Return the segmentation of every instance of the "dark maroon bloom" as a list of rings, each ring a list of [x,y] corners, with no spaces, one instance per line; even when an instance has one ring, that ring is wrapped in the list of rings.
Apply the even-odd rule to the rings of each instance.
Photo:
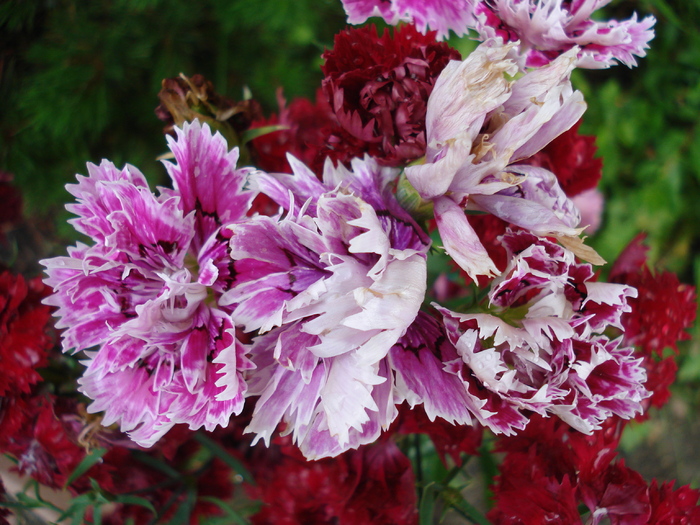
[[[47,324],[50,318],[50,307],[41,304],[41,299],[47,295],[48,290],[38,277],[27,282],[21,275],[14,275],[9,272],[0,273],[0,396],[23,394],[29,393],[31,386],[42,379],[35,369],[47,365],[47,352],[53,345],[53,340],[47,331]]]
[[[669,482],[658,485],[657,480],[652,480],[649,490],[649,495],[652,509],[648,524],[653,525],[687,525],[700,523],[700,509],[698,502],[700,495],[700,491],[693,489],[686,485],[674,490],[673,488],[674,482]]]
[[[251,129],[274,125],[281,125],[287,128],[266,134],[252,140],[251,143],[255,153],[257,167],[268,172],[291,173],[291,169],[285,155],[289,152],[320,175],[323,164],[323,159],[320,152],[326,145],[330,128],[336,125],[335,117],[324,94],[319,89],[315,103],[305,98],[296,98],[286,107],[281,91],[277,92],[280,109],[279,116],[272,115],[269,119],[257,120],[252,124]]]
[[[75,444],[69,437],[62,423],[56,415],[54,409],[55,398],[47,396],[35,396],[31,398],[23,397],[5,398],[0,409],[0,426],[3,430],[0,440],[0,450],[11,454],[17,458],[19,472],[32,477],[45,485],[56,488],[63,486],[68,477],[85,455],[85,449]]]
[[[358,523],[375,524],[411,525],[417,523],[416,499],[414,485],[415,481],[409,460],[403,455],[392,441],[384,440],[357,450],[350,450],[335,458],[307,462],[297,449],[291,445],[289,439],[282,438],[270,449],[256,449],[257,456],[249,462],[258,486],[248,488],[252,497],[263,500],[264,506],[251,520],[257,525],[290,525],[323,524],[353,525]]]
[[[542,167],[554,173],[567,196],[572,197],[597,186],[602,176],[602,159],[594,157],[597,148],[595,144],[595,136],[578,135],[581,119],[573,127],[556,138],[527,161],[530,165]]]
[[[325,52],[323,89],[331,104],[339,125],[331,134],[326,153],[331,159],[347,162],[352,158],[368,153],[384,165],[399,166],[425,155],[426,146],[425,123],[427,100],[440,73],[450,60],[460,60],[459,53],[445,44],[435,42],[435,31],[422,35],[411,25],[406,25],[391,32],[385,31],[380,38],[374,25],[346,29],[336,35],[333,49]]]
[[[638,292],[638,297],[629,300],[632,311],[622,315],[621,320],[624,330],[624,344],[636,346],[643,359],[648,379],[645,387],[653,394],[646,402],[658,408],[664,405],[670,397],[669,387],[675,379],[677,368],[674,356],[663,357],[665,348],[671,348],[677,352],[677,343],[690,337],[686,331],[696,319],[696,296],[694,287],[680,282],[674,273],[662,271],[652,272],[647,265],[647,249],[643,243],[645,235],[641,233],[627,246],[613,266],[609,280],[634,286]]]

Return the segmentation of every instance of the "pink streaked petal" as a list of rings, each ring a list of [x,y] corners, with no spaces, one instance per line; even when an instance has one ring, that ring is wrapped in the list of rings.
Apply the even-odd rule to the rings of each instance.
[[[332,432],[328,424],[327,413],[319,412],[316,416],[309,428],[304,429],[297,441],[302,452],[307,459],[313,460],[328,457],[334,457],[346,451],[374,441],[378,438],[382,431],[387,429],[398,414],[393,401],[390,373],[387,364],[384,362],[379,365],[378,375],[386,380],[373,388],[371,393],[373,401],[377,409],[367,412],[367,420],[359,429],[354,427],[349,429],[347,438],[345,442]]]
[[[88,412],[93,413],[104,411],[103,425],[107,426],[119,421],[121,430],[128,433],[132,439],[142,446],[150,447],[175,424],[161,410],[159,395],[154,389],[153,380],[146,369],[137,367],[122,370],[99,377],[91,373],[91,369],[90,365],[79,382],[80,386],[79,390],[95,401],[88,406]]]
[[[454,424],[472,424],[469,408],[474,403],[466,391],[462,380],[456,375],[445,370],[445,364],[440,357],[442,350],[435,345],[449,345],[436,322],[423,313],[408,330],[406,334],[390,351],[389,362],[395,374],[395,388],[396,404],[406,400],[411,407],[422,403],[431,422],[438,416]],[[452,346],[451,352],[456,358],[457,352]]]
[[[193,215],[183,216],[176,197],[159,201],[151,193],[132,186],[122,187],[119,195],[119,208],[114,210],[109,214],[108,219],[114,230],[105,240],[105,246],[119,251],[158,269],[166,267],[173,268],[181,268],[193,237]]]
[[[169,397],[168,417],[175,423],[186,423],[192,431],[203,427],[209,431],[213,431],[217,426],[226,427],[231,417],[240,413],[243,408],[245,391],[245,384],[242,380],[238,383],[242,386],[236,396],[232,397],[222,395],[227,388],[217,385],[223,365],[208,364],[205,369],[204,379],[195,392],[190,392],[181,373],[176,373],[171,384],[163,389],[167,392],[162,395]]]
[[[181,205],[185,214],[195,211],[196,223],[196,248],[200,246],[223,224],[237,220],[245,216],[255,193],[244,189],[251,168],[235,169],[239,155],[237,147],[229,152],[226,140],[217,132],[214,136],[207,124],[202,125],[198,120],[183,124],[182,129],[175,128],[176,138],[166,137],[170,148],[176,158],[176,164],[165,162],[165,166],[173,181],[174,193],[181,197]]]
[[[445,250],[464,271],[474,280],[480,275],[491,276],[500,273],[480,241],[476,233],[469,223],[463,209],[449,197],[441,197],[435,200],[435,216],[438,228]]]
[[[66,205],[66,209],[79,217],[68,221],[79,231],[94,239],[102,241],[111,230],[106,218],[111,211],[118,208],[117,188],[132,186],[148,190],[148,185],[144,176],[135,167],[128,165],[119,171],[110,161],[103,160],[99,167],[88,162],[89,177],[77,176],[78,184],[72,184],[66,185],[66,189],[77,198],[78,203]]]

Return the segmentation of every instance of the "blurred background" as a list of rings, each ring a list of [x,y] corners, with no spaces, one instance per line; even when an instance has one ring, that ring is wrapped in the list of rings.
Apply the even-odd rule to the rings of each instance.
[[[332,45],[334,34],[346,24],[340,0],[199,0],[114,0],[107,2],[81,2],[77,0],[5,0],[0,7],[0,170],[14,175],[14,184],[22,190],[24,222],[7,233],[0,262],[30,276],[40,273],[39,258],[61,254],[76,235],[68,224],[64,204],[72,199],[63,187],[78,173],[86,174],[85,163],[109,159],[119,166],[128,163],[138,166],[154,185],[165,183],[165,171],[156,159],[166,149],[162,134],[163,123],[153,113],[163,78],[200,73],[213,82],[217,92],[235,100],[242,100],[246,89],[261,103],[266,117],[279,109],[275,93],[280,86],[287,101],[300,96],[313,98],[321,80],[321,52]],[[599,14],[606,18],[627,19],[636,11],[640,18],[652,13],[657,19],[656,36],[647,55],[633,71],[621,66],[599,71],[576,70],[572,83],[583,91],[589,107],[579,132],[597,136],[598,153],[605,167],[600,188],[606,198],[603,225],[590,241],[603,257],[611,262],[638,232],[647,232],[651,264],[676,272],[683,283],[700,284],[700,0],[615,0]],[[700,460],[693,447],[700,439],[700,334],[694,326],[692,339],[681,345],[678,380],[669,406],[627,429],[622,446],[629,465],[649,479],[655,477],[700,487]],[[450,42],[465,54],[475,45],[466,39]]]

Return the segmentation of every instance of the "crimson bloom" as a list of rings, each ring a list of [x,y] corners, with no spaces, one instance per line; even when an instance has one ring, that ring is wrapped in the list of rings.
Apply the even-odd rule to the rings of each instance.
[[[13,395],[30,392],[32,385],[42,380],[36,369],[47,364],[47,352],[53,345],[52,337],[46,332],[46,325],[50,318],[50,308],[40,303],[48,290],[38,278],[27,281],[20,275],[5,272],[0,275],[0,364],[0,396]]]
[[[347,162],[352,158],[368,153],[384,165],[396,166],[403,165],[424,155],[426,147],[425,124],[427,101],[438,76],[450,60],[460,60],[459,53],[445,44],[436,42],[434,31],[423,35],[410,25],[395,29],[392,33],[385,31],[380,38],[374,25],[358,28],[349,28],[336,35],[333,49],[322,54],[325,62],[322,68],[324,74],[323,87],[340,126],[332,131],[325,153],[332,159]]]
[[[250,462],[257,485],[248,489],[254,498],[262,499],[264,506],[251,520],[256,525],[293,525],[331,523],[346,525],[361,523],[407,525],[417,523],[416,500],[413,472],[409,461],[392,441],[385,440],[356,450],[351,450],[335,458],[308,462],[291,443],[289,439],[281,438],[269,449],[256,449],[260,455]]]

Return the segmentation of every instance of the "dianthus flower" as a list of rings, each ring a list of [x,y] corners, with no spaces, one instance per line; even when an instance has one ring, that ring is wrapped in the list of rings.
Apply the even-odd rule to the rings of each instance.
[[[290,156],[294,176],[260,174],[256,179],[259,189],[288,210],[283,218],[258,216],[231,225],[231,255],[235,261],[235,280],[231,289],[223,295],[222,302],[232,305],[234,317],[249,330],[271,331],[255,339],[250,354],[257,367],[249,381],[251,395],[259,395],[249,430],[267,441],[282,420],[307,458],[330,456],[375,440],[396,416],[390,373],[385,357],[415,318],[426,293],[426,254],[430,241],[395,199],[390,189],[398,170],[379,167],[372,159],[353,159],[351,171],[327,163],[322,183],[308,168]]]
[[[555,175],[545,169],[517,163],[530,157],[576,123],[585,109],[582,94],[572,89],[569,78],[576,56],[569,52],[545,67],[529,72],[516,81],[509,81],[505,75],[515,75],[518,69],[509,57],[514,45],[500,46],[495,40],[482,44],[463,62],[453,61],[442,71],[428,102],[426,124],[428,145],[425,163],[408,167],[405,171],[408,180],[422,198],[433,202],[436,222],[447,253],[475,280],[476,276],[498,274],[497,269],[464,214],[464,206],[489,212],[506,221],[539,235],[554,236],[576,250],[577,256],[585,253],[578,237],[580,232],[578,211],[559,186]],[[595,255],[586,253],[588,260],[595,259]]]
[[[362,24],[369,18],[375,16],[382,17],[387,24],[394,25],[402,22],[412,22],[420,32],[424,33],[429,29],[437,32],[437,38],[441,40],[447,37],[451,29],[458,36],[465,34],[474,23],[473,14],[473,0],[343,0],[343,5],[348,17],[348,24]]]
[[[347,164],[351,158],[369,154],[381,164],[391,166],[403,165],[424,155],[426,146],[425,126],[426,104],[438,76],[449,61],[461,58],[459,53],[444,43],[436,43],[433,32],[423,36],[412,26],[399,27],[392,32],[385,30],[380,38],[374,25],[360,28],[349,28],[336,35],[333,49],[325,52],[323,89],[330,103],[338,123],[327,140],[327,148],[322,152],[335,161],[339,160]]]
[[[41,304],[41,299],[49,292],[38,277],[27,282],[21,275],[14,275],[9,272],[3,272],[0,276],[0,363],[0,397],[30,393],[32,385],[40,381],[41,377],[35,369],[47,365],[47,355],[54,342],[51,336],[47,333],[46,326],[50,318],[50,308]]]
[[[460,314],[438,307],[443,316],[446,333],[459,358],[447,363],[461,378],[469,395],[480,400],[475,411],[473,398],[469,408],[479,421],[498,433],[510,434],[525,427],[528,421],[526,411],[557,416],[581,432],[590,433],[612,414],[629,419],[642,410],[640,402],[649,395],[642,385],[646,377],[641,361],[634,356],[632,348],[626,348],[602,335],[608,326],[621,327],[620,316],[629,309],[626,299],[637,294],[628,286],[594,281],[590,265],[576,263],[572,252],[549,241],[524,232],[507,233],[502,240],[511,260],[503,275],[494,281],[489,294],[491,313]]]
[[[474,10],[477,30],[482,40],[499,36],[504,42],[518,41],[524,67],[538,67],[548,63],[577,46],[578,67],[595,69],[606,68],[619,62],[631,67],[636,65],[635,56],[644,57],[650,40],[654,37],[653,26],[656,20],[651,15],[638,22],[636,13],[628,20],[621,22],[614,20],[603,22],[592,21],[590,17],[593,12],[607,4],[611,0],[478,0]]]
[[[226,426],[231,414],[241,411],[245,386],[240,373],[251,366],[234,334],[235,322],[217,302],[232,280],[228,244],[221,226],[244,216],[254,194],[243,189],[249,169],[236,169],[238,150],[227,151],[226,141],[196,121],[176,130],[177,139],[167,138],[177,164],[165,164],[175,188],[161,188],[158,197],[151,192],[143,175],[131,165],[120,170],[105,160],[100,166],[88,165],[89,177],[78,176],[78,184],[67,186],[79,202],[66,207],[78,216],[71,224],[94,241],[92,246],[81,243],[69,249],[68,256],[44,260],[48,275],[46,282],[56,291],[45,303],[58,307],[57,327],[66,329],[63,334],[63,350],[86,350],[87,368],[80,381],[80,390],[93,400],[89,412],[105,411],[103,424],[118,423],[139,445],[150,446],[176,423],[186,423],[192,428]]]
[[[327,458],[312,462],[306,461],[296,448],[291,445],[289,439],[278,438],[269,449],[254,449],[249,466],[258,485],[248,487],[248,491],[254,498],[262,500],[263,506],[250,520],[255,525],[292,524],[305,523],[370,523],[378,525],[413,525],[417,523],[415,479],[410,462],[392,440],[383,440],[371,445],[347,452],[334,459]]]
[[[278,116],[274,115],[267,119],[256,120],[252,125],[252,129],[268,126],[279,125],[285,128],[265,134],[252,140],[251,143],[254,149],[258,167],[263,171],[289,173],[291,169],[287,160],[288,152],[316,171],[322,172],[323,160],[319,152],[326,146],[328,130],[337,123],[324,93],[319,88],[315,103],[305,98],[296,98],[287,106],[280,89],[277,95],[280,110]]]

